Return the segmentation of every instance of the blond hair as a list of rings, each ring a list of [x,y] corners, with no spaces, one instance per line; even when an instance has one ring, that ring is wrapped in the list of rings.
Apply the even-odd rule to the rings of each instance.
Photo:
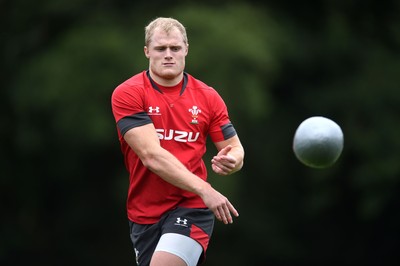
[[[177,20],[172,18],[159,17],[151,21],[145,28],[145,45],[147,46],[151,43],[151,38],[156,28],[160,28],[161,29],[167,33],[169,33],[172,29],[177,28],[181,33],[185,44],[188,44],[188,40],[186,30],[184,26]]]

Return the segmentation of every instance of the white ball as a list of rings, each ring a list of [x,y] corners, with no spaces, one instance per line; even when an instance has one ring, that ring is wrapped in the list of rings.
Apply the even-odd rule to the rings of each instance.
[[[314,168],[326,168],[333,165],[341,155],[343,148],[344,138],[343,133],[339,125],[332,120],[321,116],[314,116],[303,121],[298,127],[295,133],[293,141],[293,150],[298,160],[307,166]]]

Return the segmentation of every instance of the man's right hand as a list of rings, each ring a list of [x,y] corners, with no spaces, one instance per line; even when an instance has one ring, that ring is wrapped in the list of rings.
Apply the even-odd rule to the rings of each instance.
[[[227,198],[209,185],[200,195],[202,198],[206,206],[211,210],[212,210],[217,219],[221,221],[225,224],[229,224],[233,223],[232,215],[238,218],[239,214],[237,211]]]

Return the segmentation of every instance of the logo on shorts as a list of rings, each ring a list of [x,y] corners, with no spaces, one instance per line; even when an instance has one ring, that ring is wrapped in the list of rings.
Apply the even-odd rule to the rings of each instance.
[[[136,260],[137,265],[139,265],[139,251],[135,248],[134,248]]]
[[[181,219],[181,217],[178,217],[176,220],[175,224],[174,225],[182,226],[184,227],[188,227],[187,223],[187,219]]]

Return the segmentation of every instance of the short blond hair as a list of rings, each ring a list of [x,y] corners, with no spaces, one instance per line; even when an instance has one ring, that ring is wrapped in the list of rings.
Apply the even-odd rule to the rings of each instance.
[[[181,33],[185,44],[188,44],[188,40],[186,30],[184,26],[177,20],[173,18],[160,17],[151,21],[145,28],[145,45],[147,46],[151,43],[151,38],[156,28],[160,28],[167,33],[169,33],[172,29],[177,28]]]

